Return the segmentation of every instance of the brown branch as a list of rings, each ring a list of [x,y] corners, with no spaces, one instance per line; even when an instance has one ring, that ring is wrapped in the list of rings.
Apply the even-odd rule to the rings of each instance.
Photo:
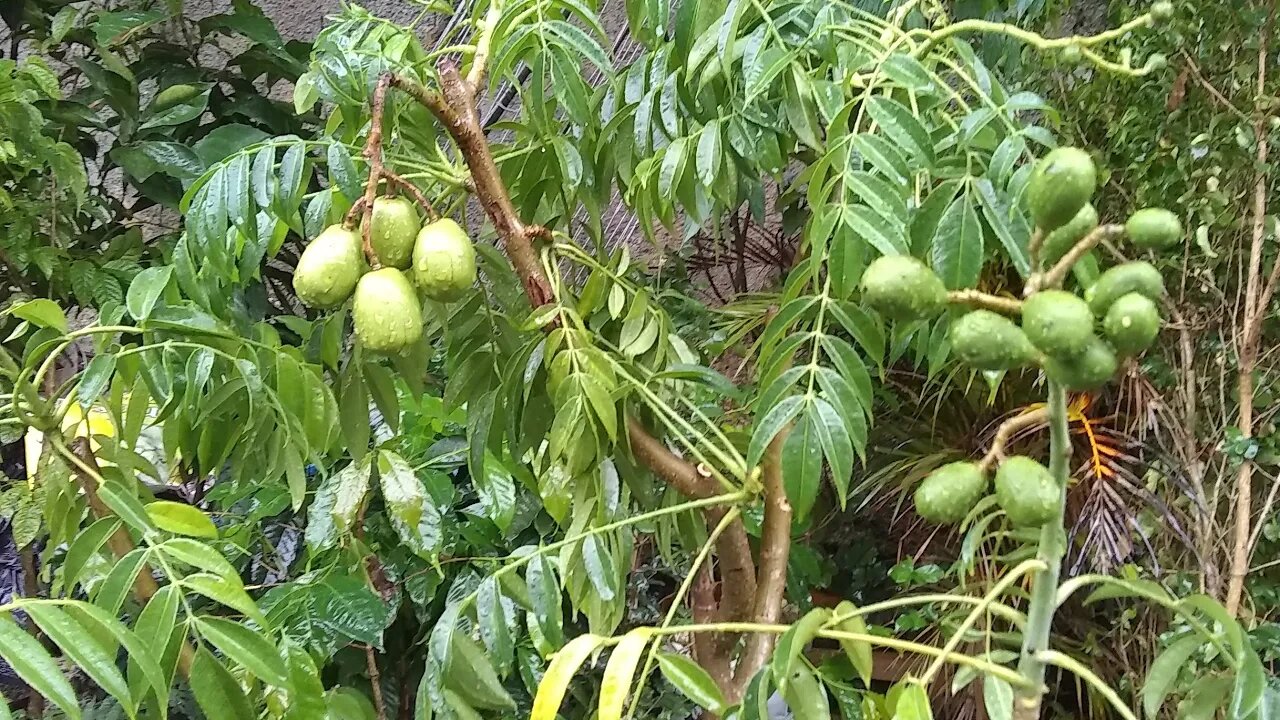
[[[1003,460],[1005,448],[1015,434],[1024,429],[1037,425],[1045,424],[1048,419],[1048,407],[1042,407],[1035,410],[1029,411],[1006,420],[999,426],[992,442],[991,448],[984,456],[979,464],[983,472],[988,472],[997,461]]]
[[[390,183],[392,187],[398,186],[408,192],[414,199],[424,210],[431,221],[438,220],[440,216],[434,206],[415,185],[397,174],[384,168],[381,175]]]
[[[373,94],[371,105],[371,121],[369,133],[363,153],[370,166],[369,174],[362,199],[363,213],[361,228],[363,250],[371,268],[377,269],[380,264],[372,247],[370,234],[372,209],[379,183],[385,172],[381,145],[383,133],[382,126],[386,93],[391,77],[388,73],[380,77]]]
[[[954,304],[962,304],[1010,315],[1020,315],[1023,302],[1014,298],[1007,298],[993,295],[970,289],[951,291],[947,292],[947,302]]]
[[[760,544],[760,556],[752,621],[761,624],[776,624],[780,618],[785,588],[791,543],[792,508],[786,494],[781,463],[782,448],[789,433],[789,428],[785,428],[774,437],[767,449],[762,466],[764,485],[765,505]],[[768,633],[756,633],[749,637],[735,674],[735,682],[741,692],[760,668],[768,661],[774,647],[775,635]]]
[[[1028,280],[1023,296],[1027,296],[1042,289],[1060,287],[1071,268],[1087,253],[1102,242],[1123,236],[1125,226],[1117,224],[1107,224],[1098,226],[1078,242],[1049,270],[1041,274],[1033,274]]]
[[[1196,80],[1210,95],[1213,99],[1238,117],[1247,120],[1249,115],[1238,108],[1202,75],[1198,66],[1190,55],[1183,48],[1179,52],[1191,74]]]
[[[722,651],[720,634],[715,633],[695,633],[693,639],[693,656],[698,664],[705,669],[722,692],[732,687],[732,673],[728,660],[728,655]],[[694,623],[707,624],[718,621],[717,605],[715,597],[715,581],[710,564],[704,563],[699,569],[690,592],[690,608]],[[723,585],[721,591],[728,590]]]
[[[1263,106],[1269,36],[1275,19],[1276,6],[1273,0],[1259,41],[1254,113],[1254,129],[1257,142],[1251,244],[1245,296],[1245,306],[1238,351],[1238,391],[1239,416],[1237,426],[1243,438],[1253,438],[1253,408],[1254,394],[1253,373],[1260,343],[1261,327],[1280,268],[1280,260],[1275,261],[1264,287],[1261,278],[1265,236],[1264,230],[1267,193],[1268,121]],[[1253,462],[1245,458],[1240,467],[1237,479],[1233,542],[1225,607],[1233,617],[1238,616],[1250,559],[1249,543],[1252,518],[1252,490]]]
[[[376,660],[374,649],[371,645],[365,645],[367,670],[369,674],[374,703],[378,720],[387,720],[386,710],[381,683],[381,675]]]
[[[92,514],[99,519],[116,516],[98,494],[98,479],[101,473],[87,439],[78,438],[73,441],[71,450],[75,458],[73,470],[84,493]],[[149,563],[142,563],[134,582],[133,594],[139,603],[145,605],[159,590]],[[122,559],[136,548],[126,528],[122,524],[107,540],[107,546],[118,559]],[[195,654],[190,642],[184,641],[178,660],[178,669],[184,677],[189,678]]]
[[[520,220],[494,160],[476,110],[475,98],[465,80],[460,76],[456,63],[446,62],[439,67],[441,93],[436,93],[409,79],[398,75],[388,76],[390,84],[410,94],[435,115],[455,142],[471,173],[477,196],[505,249],[533,307],[539,307],[555,300],[550,284],[524,225]]]

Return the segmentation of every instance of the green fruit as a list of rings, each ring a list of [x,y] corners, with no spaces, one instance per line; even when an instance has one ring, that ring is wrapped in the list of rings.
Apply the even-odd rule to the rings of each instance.
[[[1173,3],[1166,0],[1160,0],[1151,6],[1151,14],[1154,19],[1160,21],[1166,20],[1172,17],[1174,13],[1174,8]]]
[[[1027,188],[1028,203],[1035,225],[1045,232],[1050,232],[1071,220],[1092,197],[1096,188],[1097,180],[1095,164],[1087,153],[1077,148],[1065,147],[1053,150],[1036,164]]]
[[[1057,262],[1077,243],[1098,225],[1099,217],[1095,208],[1091,203],[1086,203],[1071,220],[1049,233],[1045,238],[1042,245],[1041,254],[1047,266]]]
[[[1059,290],[1045,290],[1034,294],[1023,303],[1022,314],[1022,328],[1032,345],[1048,355],[1061,356],[1072,356],[1083,352],[1093,339],[1094,316],[1086,303],[1073,293]]]
[[[420,224],[414,204],[404,197],[378,197],[374,201],[370,219],[370,244],[378,260],[382,265],[405,269],[410,266],[416,238],[420,229]]]
[[[914,502],[918,514],[926,520],[937,523],[956,523],[964,518],[986,492],[988,483],[985,475],[977,463],[962,461],[948,464],[936,469],[921,482],[914,495]]]
[[[1156,71],[1164,69],[1168,66],[1168,61],[1166,56],[1161,53],[1154,53],[1149,56],[1144,66],[1144,70],[1149,71]]]
[[[783,697],[794,718],[805,720],[830,720],[831,716],[828,697],[823,684],[804,661],[795,661],[792,667],[785,688],[782,692]]]
[[[477,276],[475,249],[469,237],[457,223],[450,219],[445,218],[426,224],[418,234],[413,251],[413,275],[418,288],[428,297],[441,302],[449,302],[457,299],[473,286]]]
[[[952,350],[961,361],[979,370],[993,371],[1008,370],[1028,364],[1036,357],[1036,351],[1022,330],[1008,318],[987,310],[979,309],[968,313],[952,324],[949,331]]]
[[[1134,213],[1125,224],[1125,231],[1134,246],[1143,249],[1162,250],[1178,243],[1182,236],[1182,226],[1176,214],[1162,208],[1145,208]]]
[[[423,325],[420,302],[412,286],[402,271],[394,268],[383,268],[368,273],[360,279],[354,294],[353,321],[355,334],[365,348],[376,352],[397,353],[413,345],[422,337]]]
[[[1065,63],[1072,64],[1078,64],[1083,58],[1083,51],[1079,45],[1072,44],[1064,46],[1061,52],[1061,58]]]
[[[1115,266],[1102,274],[1098,281],[1086,290],[1085,298],[1095,315],[1103,316],[1114,302],[1125,295],[1136,292],[1156,301],[1164,292],[1163,278],[1157,269],[1150,263],[1139,261]]]
[[[897,255],[879,257],[869,265],[863,275],[861,284],[864,300],[884,317],[895,320],[908,321],[927,319],[941,312],[947,301],[947,291],[941,279],[926,265],[913,257]]]
[[[1045,466],[1031,458],[1023,456],[1013,456],[1004,460],[997,470],[994,482],[997,501],[1013,525],[1020,527],[1038,527],[1053,519],[1059,511],[1062,501],[1062,491],[1050,472]]]
[[[1161,318],[1155,303],[1150,299],[1138,293],[1131,293],[1118,299],[1108,311],[1103,321],[1104,334],[1113,347],[1122,355],[1135,355],[1144,351],[1149,347],[1158,335],[1161,324]]]
[[[1099,338],[1094,337],[1084,351],[1074,356],[1048,356],[1044,362],[1044,369],[1048,378],[1073,391],[1084,391],[1096,389],[1110,380],[1117,370],[1118,362],[1115,352],[1107,343]]]
[[[364,268],[360,239],[358,234],[339,225],[334,225],[327,228],[307,245],[300,257],[292,279],[296,296],[307,306],[319,308],[331,308],[340,305],[351,295]]]
[[[154,112],[161,111],[193,99],[202,94],[203,90],[197,86],[186,84],[176,84],[165,88],[157,93],[152,101],[150,110]]]

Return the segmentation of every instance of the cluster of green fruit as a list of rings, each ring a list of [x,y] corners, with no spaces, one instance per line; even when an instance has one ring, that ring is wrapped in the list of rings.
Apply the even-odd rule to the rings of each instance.
[[[477,272],[474,246],[464,230],[454,221],[445,217],[421,225],[415,205],[404,197],[377,197],[372,204],[369,221],[369,244],[375,269],[369,270],[359,232],[341,225],[329,226],[312,241],[299,258],[292,282],[298,298],[307,306],[324,309],[338,307],[354,295],[352,314],[355,333],[363,347],[376,352],[398,353],[418,342],[424,332],[420,295],[443,303],[455,300],[474,284]]]
[[[1042,367],[1047,378],[1070,390],[1092,390],[1104,384],[1115,374],[1119,357],[1136,355],[1148,349],[1158,334],[1162,322],[1156,303],[1163,291],[1162,275],[1149,262],[1127,262],[1109,269],[1080,296],[1054,287],[1041,289],[1035,284],[1047,278],[1054,285],[1068,268],[1061,267],[1033,277],[1032,292],[1020,305],[1021,323],[987,309],[971,310],[951,324],[949,336],[953,353],[963,362],[982,371],[1005,371],[1031,365]],[[1098,214],[1090,202],[1096,188],[1097,170],[1088,154],[1076,148],[1058,148],[1036,165],[1027,189],[1028,206],[1041,238],[1039,261],[1051,267],[1076,261],[1084,254],[1072,248],[1088,249],[1093,241],[1081,243],[1099,228]],[[927,320],[944,311],[950,299],[942,280],[922,261],[902,256],[884,256],[871,263],[862,279],[863,299],[887,318],[905,321]],[[1003,461],[995,477],[997,501],[1016,525],[1042,525],[1053,513],[1059,492],[1047,468],[1030,458],[1016,457]],[[958,522],[987,491],[987,476],[981,463],[960,462],[938,469],[921,484],[914,499],[921,517],[940,522]],[[1179,219],[1166,209],[1148,208],[1135,212],[1123,227],[1112,229],[1141,251],[1171,248],[1183,236]]]

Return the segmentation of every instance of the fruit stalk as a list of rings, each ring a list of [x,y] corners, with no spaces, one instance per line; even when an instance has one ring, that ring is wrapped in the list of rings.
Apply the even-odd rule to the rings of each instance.
[[[372,97],[370,130],[363,153],[369,164],[369,174],[361,204],[363,213],[361,226],[362,248],[371,267],[376,270],[380,267],[376,254],[371,246],[371,220],[373,204],[379,182],[384,173],[381,144],[383,135],[382,126],[386,93],[391,81],[390,74],[385,74],[379,78]]]
[[[1125,231],[1124,225],[1106,224],[1094,229],[1074,246],[1049,270],[1028,280],[1025,296],[1046,288],[1056,288],[1061,286],[1067,274],[1075,264],[1081,260],[1085,254],[1101,243],[1121,237]]]
[[[1048,414],[1050,426],[1050,472],[1059,487],[1060,495],[1055,516],[1042,526],[1036,558],[1044,563],[1044,570],[1034,577],[1018,671],[1029,683],[1016,692],[1012,720],[1035,720],[1039,718],[1041,701],[1044,694],[1045,664],[1041,655],[1048,647],[1056,601],[1062,559],[1065,553],[1065,531],[1063,523],[1069,466],[1070,442],[1068,427],[1066,391],[1060,383],[1049,381],[1048,386]]]
[[[1004,456],[1004,450],[1014,434],[1022,430],[1042,423],[1049,418],[1049,410],[1043,407],[1023,413],[1006,420],[999,426],[993,439],[991,447],[979,464],[982,470],[986,472],[993,468]]]
[[[971,289],[955,290],[947,292],[947,301],[951,304],[962,304],[977,308],[985,309],[1009,315],[1018,315],[1021,311],[1022,303],[1016,299],[997,296]]]

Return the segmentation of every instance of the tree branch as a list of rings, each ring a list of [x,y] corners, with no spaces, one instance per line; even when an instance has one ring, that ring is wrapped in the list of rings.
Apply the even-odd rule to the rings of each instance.
[[[1078,242],[1049,270],[1042,274],[1034,274],[1027,282],[1024,297],[1042,289],[1060,287],[1069,271],[1087,253],[1102,242],[1123,236],[1125,226],[1117,224],[1108,224],[1098,226]]]
[[[1046,423],[1049,417],[1047,406],[1029,411],[1006,420],[999,426],[993,440],[991,448],[979,463],[984,472],[988,471],[996,462],[1004,458],[1004,451],[1008,443],[1017,432],[1032,426]]]
[[[478,95],[485,81],[487,70],[487,64],[491,50],[493,30],[501,16],[502,4],[501,0],[491,0],[490,5],[481,26],[477,29],[475,44],[476,48],[466,81],[470,88],[473,95]]]
[[[1008,298],[992,295],[971,289],[952,291],[947,292],[947,302],[954,304],[962,304],[977,308],[981,308],[1009,315],[1020,315],[1023,302],[1013,298]]]
[[[785,588],[791,541],[792,508],[787,497],[782,475],[781,452],[789,432],[787,427],[778,433],[767,448],[762,466],[764,485],[765,505],[760,544],[760,558],[753,612],[753,622],[759,624],[775,624],[780,617]],[[775,637],[767,633],[757,633],[750,636],[735,675],[735,683],[742,689],[767,661],[773,649]]]

